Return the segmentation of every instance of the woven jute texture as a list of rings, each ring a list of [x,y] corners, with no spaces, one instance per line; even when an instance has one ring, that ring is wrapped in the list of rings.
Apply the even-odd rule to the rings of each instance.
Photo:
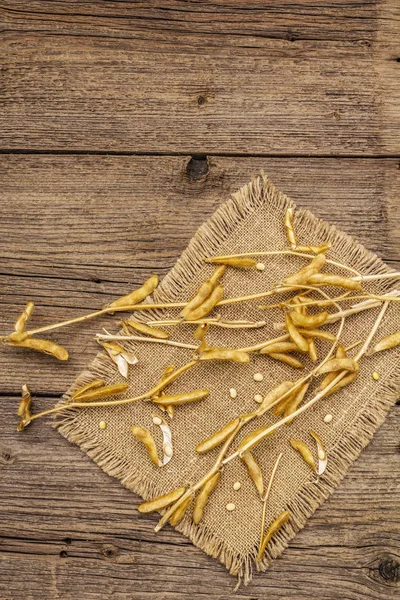
[[[123,406],[67,410],[56,424],[61,434],[78,445],[108,474],[118,478],[123,485],[147,499],[198,481],[215,462],[218,449],[199,457],[194,447],[235,416],[256,409],[254,394],[264,394],[283,380],[296,379],[299,372],[264,355],[252,354],[251,362],[244,365],[224,362],[204,363],[187,372],[167,389],[173,393],[209,387],[210,395],[206,400],[177,408],[172,423],[174,455],[168,466],[159,469],[150,461],[144,446],[133,437],[129,427],[138,424],[149,429],[155,438],[161,455],[161,432],[152,422],[152,414],[161,412],[151,403],[143,401]],[[278,454],[283,453],[267,509],[267,525],[284,509],[291,510],[291,521],[269,542],[264,561],[256,567],[262,571],[280,554],[314,511],[330,494],[382,422],[399,395],[400,383],[399,351],[392,350],[363,359],[359,379],[343,391],[321,401],[257,446],[253,453],[267,481]],[[283,221],[286,208],[295,205],[262,174],[231,197],[198,231],[170,273],[163,279],[151,302],[182,302],[190,298],[214,269],[202,261],[204,256],[285,249],[287,242]],[[262,503],[242,461],[235,459],[227,465],[197,527],[192,523],[190,509],[177,528],[207,553],[217,558],[245,584],[251,579],[260,533]],[[381,260],[347,235],[300,208],[295,210],[295,227],[300,243],[333,242],[328,257],[355,268],[365,275],[392,271]],[[258,300],[221,307],[218,312],[228,319],[268,320],[263,329],[234,330],[214,327],[206,339],[210,345],[233,347],[249,346],[279,335],[273,325],[283,319],[278,308],[261,313]],[[180,366],[191,360],[192,350],[151,343],[131,343],[125,345],[137,353],[140,363],[130,368],[128,397],[139,395],[152,387],[168,365]],[[265,271],[228,269],[223,278],[225,297],[243,296],[268,290],[305,264],[305,258],[284,255],[264,257]],[[318,482],[308,466],[289,444],[290,437],[302,440],[314,449],[315,443],[308,433],[311,428],[320,434],[328,453],[328,468]],[[101,353],[75,383],[69,393],[98,376],[110,383],[123,381],[109,357]],[[342,339],[345,346],[366,337],[378,314],[378,308],[347,318]],[[392,303],[377,334],[378,339],[398,329],[399,308]],[[193,325],[170,328],[170,339],[194,344]],[[151,318],[175,318],[179,310],[168,309],[134,314],[135,319],[145,321]],[[394,287],[393,279],[366,282],[364,289],[374,293],[385,293]],[[242,430],[239,441],[254,428],[275,422],[277,418],[268,412]],[[329,349],[327,342],[317,341],[318,352],[322,357]],[[252,379],[256,371],[265,375],[261,383]],[[317,386],[317,381],[310,386],[307,398],[311,398]],[[327,425],[322,418],[329,412],[334,420]],[[380,381],[372,380],[371,371],[379,371]],[[229,388],[237,388],[237,399],[230,397]],[[241,481],[240,491],[233,491],[234,481]],[[225,505],[234,502],[236,510],[228,512]],[[102,419],[108,424],[105,430],[98,429]],[[325,328],[333,332],[339,327],[337,323]],[[304,357],[307,370],[313,364]]]

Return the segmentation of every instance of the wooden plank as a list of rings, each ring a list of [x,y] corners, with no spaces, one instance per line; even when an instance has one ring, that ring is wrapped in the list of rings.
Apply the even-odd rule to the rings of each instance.
[[[2,53],[8,59],[2,70],[0,132],[0,149],[12,149],[149,153],[178,153],[322,155],[395,155],[399,154],[398,68],[399,12],[394,0],[378,3],[349,3],[347,8],[335,1],[316,6],[299,0],[294,6],[275,1],[272,6],[217,3],[218,8],[172,2],[156,10],[131,3],[103,2],[99,13],[98,3],[34,2],[28,7],[21,1],[3,3],[1,14],[3,22]]]
[[[174,263],[198,227],[233,192],[263,168],[281,189],[293,197],[300,206],[305,206],[353,235],[394,265],[399,261],[398,249],[400,217],[396,207],[400,189],[398,161],[393,159],[324,159],[242,158],[210,157],[206,160],[193,160],[188,157],[32,156],[4,155],[0,162],[2,185],[0,192],[0,250],[2,258],[0,273],[0,333],[7,332],[27,300],[32,299],[36,305],[33,323],[38,326],[60,321],[98,309],[112,299],[139,285],[152,273],[165,274]],[[18,394],[23,381],[30,382],[36,394],[61,394],[96,353],[97,347],[93,340],[94,334],[113,322],[108,318],[85,323],[85,327],[76,326],[49,334],[49,338],[66,346],[70,351],[71,358],[67,364],[61,364],[49,357],[10,348],[0,350],[1,392]]]
[[[83,454],[79,452],[46,423],[38,421],[20,435],[15,431],[17,399],[3,396],[0,406],[0,471],[2,486],[0,497],[0,566],[1,596],[11,600],[53,600],[58,597],[101,599],[105,594],[125,600],[188,598],[231,599],[234,580],[226,575],[224,568],[169,527],[155,535],[153,529],[157,517],[137,513],[136,508],[139,498],[121,487],[117,480],[108,477]],[[298,534],[282,557],[273,564],[267,574],[256,576],[249,588],[241,588],[236,597],[242,600],[267,597],[282,598],[316,597],[323,600],[352,599],[395,600],[399,591],[399,537],[400,483],[397,474],[400,408],[396,407],[334,495],[318,510],[305,529]],[[51,398],[39,398],[34,401],[38,409],[48,406]]]

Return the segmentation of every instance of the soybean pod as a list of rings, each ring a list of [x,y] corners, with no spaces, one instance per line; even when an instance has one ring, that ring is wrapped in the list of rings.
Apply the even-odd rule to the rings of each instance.
[[[221,475],[221,471],[219,471],[211,477],[202,487],[195,501],[193,512],[193,520],[195,524],[199,524],[203,516],[204,509],[206,505],[210,495],[215,488],[219,480]]]
[[[144,444],[146,448],[153,463],[158,466],[159,464],[158,454],[155,442],[149,431],[146,428],[138,426],[132,426],[131,430],[134,437]]]
[[[239,424],[240,420],[239,418],[236,418],[227,423],[225,426],[220,429],[207,439],[202,442],[196,446],[196,451],[201,454],[205,453],[221,444],[223,442],[236,430]]]
[[[123,306],[132,306],[141,302],[155,290],[158,284],[158,278],[155,274],[147,280],[141,287],[122,297],[109,304],[106,308],[110,308],[110,309]]]
[[[167,494],[158,497],[151,501],[143,503],[138,506],[138,511],[142,513],[148,513],[160,510],[167,507],[175,502],[183,495],[185,491],[185,487],[181,487]]]
[[[289,521],[291,514],[289,510],[285,510],[272,522],[265,535],[259,549],[257,560],[261,561],[265,552],[268,543],[272,537],[274,535]]]
[[[211,293],[207,299],[197,308],[185,314],[186,319],[189,321],[195,321],[203,318],[210,313],[218,302],[222,299],[223,295],[224,289],[222,285],[218,285]]]
[[[372,349],[372,353],[376,353],[379,352],[396,347],[400,344],[400,332],[397,332],[385,337],[378,342]]]
[[[250,451],[246,451],[240,458],[246,466],[249,474],[261,498],[264,490],[263,476],[260,468]]]
[[[308,352],[308,344],[307,340],[303,337],[294,324],[289,313],[285,313],[285,323],[286,329],[290,337],[295,344],[304,352]]]

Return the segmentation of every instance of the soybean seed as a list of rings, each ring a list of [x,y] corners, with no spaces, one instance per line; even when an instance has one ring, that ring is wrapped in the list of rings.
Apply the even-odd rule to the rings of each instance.
[[[241,483],[238,481],[236,481],[233,485],[233,489],[236,491],[238,491],[241,487]]]
[[[325,423],[329,423],[331,422],[333,418],[332,414],[327,414],[326,416],[325,414],[324,421]]]
[[[376,381],[378,381],[380,377],[379,373],[377,372],[373,372],[372,374],[372,378]]]
[[[236,507],[234,503],[228,503],[226,506],[226,510],[229,511],[234,511]]]
[[[263,401],[263,396],[261,394],[257,394],[254,396],[254,400],[258,403],[261,404]]]
[[[162,423],[162,419],[160,417],[156,416],[154,417],[153,418],[153,424],[157,425],[161,425]]]
[[[234,388],[230,388],[230,389],[229,393],[231,398],[234,399],[237,397],[237,390]]]
[[[265,264],[260,262],[256,264],[256,269],[260,271],[264,271],[265,268]]]
[[[264,378],[262,374],[260,373],[256,373],[253,375],[253,379],[258,382],[264,381],[263,380]]]
[[[105,421],[101,421],[99,424],[99,428],[103,430],[106,429],[107,425]]]
[[[171,457],[173,453],[172,447],[168,444],[165,444],[164,447],[164,453],[167,457]]]

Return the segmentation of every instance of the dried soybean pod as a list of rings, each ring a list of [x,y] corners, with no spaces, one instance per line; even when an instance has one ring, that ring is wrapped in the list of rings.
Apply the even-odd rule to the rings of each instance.
[[[311,260],[309,264],[300,269],[297,273],[292,274],[285,279],[285,283],[289,285],[298,285],[305,284],[308,280],[311,275],[319,272],[324,265],[326,261],[325,254],[321,253]]]
[[[31,395],[29,387],[27,384],[23,384],[22,387],[22,391],[21,400],[17,411],[17,415],[20,417],[24,417],[28,415],[30,410],[31,402]]]
[[[211,493],[212,493],[216,486],[219,480],[221,475],[221,471],[219,471],[209,479],[202,487],[195,501],[193,512],[193,520],[196,525],[201,521],[203,514],[204,509]]]
[[[10,345],[18,347],[30,348],[30,349],[38,351],[42,353],[48,354],[53,356],[59,360],[64,361],[68,360],[68,351],[63,347],[48,340],[41,339],[37,338],[30,338],[30,337],[18,342],[9,338],[7,340]]]
[[[301,252],[305,252],[317,254],[324,253],[332,247],[332,244],[329,242],[324,244],[318,245],[297,245],[296,247],[296,251]]]
[[[285,313],[285,323],[286,329],[290,337],[295,344],[304,352],[308,352],[308,345],[307,340],[303,337],[294,324],[289,313]]]
[[[299,388],[296,388],[296,390],[278,402],[274,408],[274,412],[273,410],[275,416],[279,416],[283,414],[287,405],[288,405],[293,398],[296,393],[297,395],[297,392]]]
[[[345,376],[325,394],[328,396],[345,387],[350,384],[357,379],[358,375],[357,371],[353,372],[350,372]],[[338,373],[336,373],[337,377]]]
[[[290,511],[285,510],[274,520],[268,529],[264,537],[259,550],[257,560],[261,561],[265,552],[268,543],[274,534],[276,534],[283,526],[283,525],[287,523],[291,515]]]
[[[171,517],[169,522],[171,526],[175,526],[174,527],[180,523],[184,516],[186,511],[189,506],[191,502],[192,498],[189,496],[177,509],[173,514]]]
[[[326,388],[337,376],[339,372],[337,372],[333,371],[325,375],[320,384],[319,389],[322,390]],[[338,344],[335,354],[336,358],[346,358],[346,352],[345,348],[343,344]]]
[[[149,278],[141,287],[122,297],[109,304],[106,308],[111,308],[109,309],[125,306],[129,307],[141,302],[149,295],[155,290],[158,284],[158,277],[155,275]]]
[[[301,302],[298,296],[294,296],[291,300],[291,306],[295,312],[300,313],[298,314],[303,314],[303,309],[307,307],[303,307]]]
[[[167,332],[159,328],[153,327],[146,324],[137,322],[129,320],[124,323],[130,327],[138,331],[143,334],[159,339],[166,339],[170,336]]]
[[[80,396],[90,390],[97,389],[103,387],[104,387],[105,383],[104,380],[100,379],[95,379],[80,388],[79,388],[71,395],[70,400],[78,398]]]
[[[299,452],[307,464],[311,467],[314,472],[316,472],[316,468],[314,459],[311,451],[307,445],[303,442],[299,440],[291,439],[290,442],[293,448]]]
[[[20,333],[24,332],[26,323],[32,314],[32,313],[34,309],[34,303],[30,301],[26,304],[26,306],[24,310],[21,314],[16,321],[14,326],[15,332]]]
[[[241,459],[247,467],[249,474],[261,498],[264,490],[263,476],[260,468],[258,464],[250,451],[246,451],[241,457]]]
[[[196,451],[199,453],[205,453],[221,444],[223,442],[232,434],[239,425],[240,419],[236,418],[227,423],[225,426],[220,429],[207,439],[202,442],[196,446]]]
[[[292,398],[286,404],[284,408],[283,417],[289,416],[297,410],[304,398],[306,394],[310,384],[308,381],[301,386],[297,389]],[[291,423],[293,419],[289,421],[288,420],[287,425]]]
[[[300,352],[298,345],[291,341],[287,342],[277,342],[263,348],[258,352],[261,354],[282,353],[293,352]]]
[[[101,399],[102,398],[121,394],[127,391],[130,386],[126,383],[120,383],[101,387],[97,389],[91,389],[85,392],[80,393],[76,401],[83,402]]]
[[[171,406],[169,405],[177,406],[186,404],[202,400],[209,395],[209,389],[200,389],[190,392],[177,394],[175,395],[168,395],[152,398],[153,402],[159,405],[164,406]]]
[[[265,432],[269,427],[269,425],[257,429],[249,433],[242,441],[239,445],[237,449],[239,454],[243,448],[246,447],[246,451],[250,450],[259,443],[258,436]],[[267,436],[262,439],[265,439],[270,436],[276,431],[271,431]]]
[[[220,279],[222,277],[226,270],[226,266],[224,265],[219,265],[213,272],[210,277],[209,280],[213,287],[213,288],[216,286]]]
[[[165,407],[160,406],[160,409],[164,412],[166,411],[170,418],[172,419],[175,411],[174,406],[170,405]],[[175,369],[175,367],[171,365],[165,369],[160,380],[161,382],[167,378]],[[160,395],[160,396],[164,396],[166,392],[162,391],[161,390]]]
[[[304,368],[304,364],[301,361],[294,357],[288,354],[282,353],[270,353],[269,356],[274,359],[289,365],[293,367],[293,368],[302,369]]]
[[[295,311],[290,313],[293,323],[298,327],[309,329],[314,329],[326,323],[330,314],[326,311],[321,312],[314,315],[302,315]]]
[[[211,262],[214,264],[218,264],[232,267],[237,268],[255,268],[257,261],[253,259],[249,258],[222,258],[214,257],[216,258],[207,259],[207,262]]]
[[[284,381],[276,387],[269,391],[267,395],[264,398],[261,407],[262,411],[266,409],[280,398],[284,394],[288,392],[293,387],[294,383],[291,381]],[[286,403],[287,398],[283,399]]]
[[[357,362],[350,358],[332,358],[322,365],[318,371],[318,374],[322,374],[327,373],[334,371],[340,371],[344,370],[349,371],[358,371],[359,367]]]
[[[290,244],[292,248],[296,248],[297,244],[297,241],[294,229],[293,222],[294,209],[291,207],[286,210],[284,221],[284,224],[286,228],[286,231],[289,243]]]
[[[313,363],[316,363],[318,359],[318,353],[315,342],[313,338],[311,338],[307,340],[309,345],[309,355]]]
[[[372,349],[372,354],[379,352],[396,347],[400,344],[400,332],[396,332],[381,339]]]
[[[183,495],[185,491],[185,487],[181,487],[167,494],[158,497],[151,501],[143,503],[138,506],[138,511],[142,513],[148,513],[160,510],[167,507],[175,502]]]
[[[180,313],[180,317],[186,317],[192,311],[196,309],[201,306],[206,299],[210,296],[214,288],[213,284],[207,279],[200,287],[193,298],[187,303]]]
[[[210,313],[218,302],[222,299],[224,291],[223,285],[218,285],[211,293],[209,297],[196,309],[189,312],[186,316],[186,320],[191,321],[195,321],[201,319]]]
[[[199,325],[198,326],[194,333],[194,338],[200,341],[203,341],[207,333],[209,327],[209,323],[204,323]]]
[[[146,428],[138,426],[134,426],[130,428],[135,438],[144,444],[148,451],[150,457],[153,463],[158,466],[159,464],[157,448],[154,440],[151,434]]]
[[[336,341],[336,336],[331,333],[330,332],[317,329],[311,329],[309,330],[301,328],[298,328],[299,333],[308,337],[309,338],[317,338],[325,341],[329,341],[333,342]]]
[[[345,289],[354,290],[362,290],[361,282],[353,279],[341,276],[323,273],[314,273],[308,277],[307,282],[313,285],[321,285],[341,287]]]
[[[240,351],[240,350],[221,348],[212,348],[205,351],[200,354],[199,360],[203,361],[210,360],[229,360],[240,363],[245,364],[250,362],[250,355],[246,352]]]

